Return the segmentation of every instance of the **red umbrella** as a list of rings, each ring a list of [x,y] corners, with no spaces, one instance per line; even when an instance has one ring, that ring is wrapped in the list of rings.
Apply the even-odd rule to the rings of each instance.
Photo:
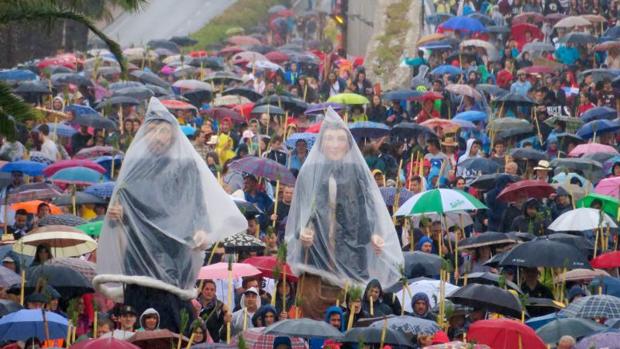
[[[199,50],[195,51],[192,51],[188,54],[192,57],[204,57],[208,56],[208,52],[205,50]]]
[[[139,347],[127,341],[113,338],[114,337],[106,337],[108,338],[90,339],[86,340],[76,343],[69,348],[73,349],[140,349]]]
[[[528,74],[550,74],[554,73],[554,69],[551,68],[546,66],[538,66],[534,65],[536,66],[532,66],[524,68],[522,69]]]
[[[513,25],[511,29],[511,35],[513,39],[517,41],[518,47],[520,50],[524,44],[527,43],[526,38],[526,33],[530,32],[531,36],[531,40],[538,39],[543,42],[544,36],[541,30],[538,26],[532,24],[526,23],[518,23],[520,24]]]
[[[100,165],[90,160],[82,159],[73,159],[69,160],[62,160],[50,165],[43,170],[43,174],[47,177],[51,177],[53,175],[57,172],[63,169],[75,167],[84,167],[89,168],[98,172],[102,174],[106,174],[106,169]]]
[[[178,340],[181,339],[182,347],[185,348],[189,340],[185,337],[165,329],[160,329],[152,331],[138,331],[131,337],[127,341],[132,343],[138,347],[144,349],[167,349],[177,347]]]
[[[95,147],[84,148],[72,157],[75,159],[83,159],[96,158],[102,156],[108,155],[123,154],[119,151],[110,146],[93,146]]]
[[[255,257],[251,257],[243,261],[244,263],[252,265],[262,272],[262,276],[272,278],[274,278],[274,270],[277,269],[278,262],[276,256],[257,256]],[[293,273],[288,264],[284,264],[283,269],[281,266],[281,273],[286,272],[286,279],[291,282],[297,282],[297,277]]]
[[[607,253],[603,254],[591,260],[591,266],[594,268],[608,269],[613,268],[620,267],[620,251],[614,251]]]
[[[227,39],[227,42],[234,45],[247,46],[257,45],[261,45],[262,44],[259,40],[255,38],[250,36],[240,35],[235,35]]]
[[[551,194],[555,193],[555,189],[549,184],[540,180],[523,180],[518,182],[510,184],[502,190],[498,196],[498,199],[507,202],[514,202],[521,199],[532,198],[538,198],[536,199],[546,198]]]
[[[176,110],[195,110],[198,109],[194,106],[186,102],[178,100],[161,100],[161,102],[166,108]]]
[[[280,51],[273,51],[265,54],[265,57],[269,59],[270,61],[274,63],[281,64],[289,60],[289,56],[285,53]]]
[[[525,12],[513,17],[512,22],[513,26],[514,24],[525,23],[541,23],[544,21],[544,17],[542,14],[535,12]]]
[[[244,104],[240,104],[233,107],[232,109],[240,114],[244,117],[246,117],[250,115],[254,107],[254,103],[246,103]]]
[[[544,17],[544,20],[552,24],[554,24],[560,20],[566,17],[566,15],[559,13],[551,13],[553,14],[549,14]]]
[[[217,55],[219,56],[232,55],[245,51],[245,49],[239,46],[235,46],[237,45],[233,46],[229,46],[224,48],[219,51]]]
[[[233,109],[226,108],[220,107],[216,107],[201,111],[201,115],[207,116],[213,119],[221,120],[225,118],[230,118],[233,122],[240,123],[246,121],[244,117]]]
[[[483,320],[477,321],[470,326],[468,333],[468,341],[475,341],[476,343],[488,345],[493,348],[514,349],[545,349],[546,345],[536,334],[534,330],[518,321],[506,319],[496,319],[494,320]]]
[[[320,122],[313,124],[308,127],[305,132],[310,133],[319,133],[322,123]]]

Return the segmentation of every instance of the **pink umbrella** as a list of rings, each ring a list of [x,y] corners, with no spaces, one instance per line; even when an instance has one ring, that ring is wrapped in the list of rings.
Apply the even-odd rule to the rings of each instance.
[[[581,144],[575,147],[568,155],[572,157],[577,157],[588,154],[597,153],[619,154],[617,150],[610,146],[602,144],[594,143],[589,143],[585,144]]]
[[[245,51],[235,54],[232,58],[232,60],[233,64],[237,64],[248,63],[259,61],[269,61],[265,56],[257,52],[249,51]]]
[[[222,262],[214,264],[205,266],[200,269],[198,276],[198,280],[215,279],[228,279],[228,263]],[[255,267],[249,264],[241,263],[232,263],[232,277],[235,278],[258,275],[261,274],[261,271]]]
[[[595,193],[611,196],[620,199],[620,177],[609,177],[611,178],[606,178],[600,181],[594,189]]]
[[[50,165],[43,170],[43,174],[47,177],[50,177],[59,171],[66,168],[79,167],[85,167],[96,171],[102,174],[106,173],[106,169],[100,165],[90,160],[82,159],[72,159],[68,160],[62,160]]]

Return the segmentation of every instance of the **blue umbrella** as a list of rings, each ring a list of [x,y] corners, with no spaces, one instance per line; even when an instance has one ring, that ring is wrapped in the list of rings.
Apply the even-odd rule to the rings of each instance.
[[[21,172],[29,176],[38,176],[43,175],[42,171],[46,166],[45,164],[38,162],[27,160],[20,160],[11,162],[4,165],[1,169],[2,172]]]
[[[453,119],[456,120],[465,120],[471,122],[479,122],[481,121],[486,122],[489,116],[485,113],[480,111],[475,111],[471,110],[473,111],[467,111],[456,114]]]
[[[395,201],[396,191],[396,187],[379,187],[380,191],[385,203],[389,206],[393,206]],[[402,187],[400,191],[399,202],[401,204],[405,202],[414,195],[412,192]]]
[[[458,166],[468,170],[476,173],[487,174],[498,173],[499,171],[500,165],[496,162],[492,160],[486,158],[478,157],[470,158],[458,164]]]
[[[13,285],[21,283],[21,279],[20,275],[15,272],[14,271],[3,266],[0,266],[0,287],[4,288],[8,288]]]
[[[29,70],[23,69],[12,69],[8,70],[0,70],[0,80],[20,81],[33,80],[37,79],[37,75],[33,72]]]
[[[611,27],[604,33],[604,37],[608,37],[614,39],[620,38],[620,27],[613,26],[615,27]]]
[[[44,311],[40,309],[23,309],[0,318],[0,341],[24,341],[32,337],[45,338],[66,338],[68,327],[68,320],[58,314],[48,311]],[[47,324],[47,336],[45,325]]]
[[[438,42],[433,42],[422,45],[420,48],[431,49],[437,50],[442,49],[452,49],[453,47],[452,45],[443,41],[436,41]]]
[[[430,15],[426,16],[426,22],[433,25],[438,25],[448,19],[453,17],[453,15],[449,13],[437,13]]]
[[[465,120],[461,119],[453,119],[452,121],[457,124],[463,129],[476,129],[477,127],[475,124],[470,121]]]
[[[444,64],[437,67],[431,71],[431,74],[436,75],[441,75],[448,74],[452,76],[458,75],[463,73],[463,70],[457,67],[455,67],[451,65]]]
[[[487,30],[480,20],[473,18],[465,16],[457,16],[449,19],[440,25],[445,30],[457,30],[467,32],[486,32]]]
[[[401,90],[396,90],[388,92],[383,96],[383,99],[392,101],[393,100],[405,100],[423,95],[423,93],[422,92],[410,89],[399,89]]]
[[[598,134],[609,132],[614,132],[620,129],[620,123],[613,121],[602,119],[604,120],[596,120],[589,122],[585,124],[577,131],[577,135],[582,138],[587,139],[592,138],[596,132]]]
[[[100,165],[106,169],[108,175],[111,173],[113,156],[101,156],[96,159],[93,161]],[[114,164],[115,170],[119,169],[122,163],[123,157],[122,155],[115,155],[114,158]]]
[[[63,137],[70,137],[78,131],[69,125],[62,123],[47,123],[49,129],[52,134],[55,132],[58,136]]]
[[[618,114],[615,109],[604,106],[600,107],[596,107],[589,110],[582,114],[580,118],[585,123],[595,120],[599,120],[604,119],[611,120],[617,118]]]
[[[387,318],[387,328],[400,332],[407,335],[414,336],[421,334],[433,334],[441,329],[437,323],[433,321],[406,315],[398,316]],[[383,320],[377,320],[368,327],[373,328],[381,328],[385,325]]]
[[[579,185],[583,187],[584,186],[589,182],[586,178],[576,173],[571,172],[569,173],[561,172],[553,177],[552,180],[553,183],[569,183],[574,179],[576,179],[580,183]]]
[[[89,115],[100,116],[100,114],[94,109],[88,106],[75,104],[71,104],[64,109],[67,111],[71,111],[77,116]]]
[[[55,182],[60,183],[68,184],[87,185],[97,183],[105,179],[105,176],[98,172],[89,168],[79,166],[77,167],[65,168],[53,174],[50,179]]]
[[[190,125],[183,125],[179,127],[181,128],[181,130],[185,136],[189,137],[191,136],[193,137],[196,131],[196,128],[195,128]]]
[[[557,313],[550,313],[552,314],[542,315],[544,316],[535,317],[528,319],[525,323],[526,325],[535,330],[559,318]]]
[[[390,129],[387,125],[380,123],[374,122],[364,121],[362,122],[355,122],[349,125],[349,129],[355,138],[378,138],[389,135]]]
[[[86,188],[83,192],[94,195],[104,199],[108,199],[111,198],[115,186],[115,182],[111,181],[107,181],[109,182],[105,182],[92,185]]]
[[[286,146],[292,149],[295,148],[297,140],[303,140],[307,143],[307,148],[310,149],[313,145],[316,140],[317,134],[311,133],[293,133],[295,134],[291,134],[286,140]]]

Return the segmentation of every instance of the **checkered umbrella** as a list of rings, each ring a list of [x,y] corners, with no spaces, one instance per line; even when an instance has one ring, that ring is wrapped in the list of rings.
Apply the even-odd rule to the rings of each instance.
[[[608,295],[596,295],[580,298],[572,303],[564,309],[560,311],[559,315],[567,317],[592,318],[620,318],[620,298]]]
[[[241,333],[246,343],[246,347],[249,349],[273,349],[273,344],[275,339],[279,335],[264,334],[265,328],[251,328]],[[289,337],[291,341],[291,349],[304,349],[306,348],[304,340],[300,338],[296,337]],[[233,342],[237,343],[238,339]]]
[[[84,219],[75,215],[69,214],[59,214],[57,215],[49,215],[43,218],[39,222],[39,226],[60,225],[68,226],[72,227],[84,224],[87,222]]]
[[[253,156],[249,156],[235,161],[230,164],[230,169],[249,174],[251,174],[257,177],[263,177],[273,181],[280,180],[281,183],[285,185],[294,185],[295,181],[295,178],[289,169],[275,161],[265,158],[261,158]]]
[[[393,187],[382,187],[378,189],[380,189],[381,195],[385,203],[389,206],[393,206],[395,201],[395,197],[397,192],[397,189]],[[412,197],[414,193],[402,187],[400,191],[399,202],[400,204],[404,203]]]

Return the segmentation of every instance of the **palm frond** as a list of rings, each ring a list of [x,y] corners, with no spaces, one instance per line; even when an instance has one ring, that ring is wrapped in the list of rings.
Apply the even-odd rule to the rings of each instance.
[[[19,97],[11,92],[11,88],[5,83],[0,81],[0,134],[10,140],[14,140],[16,136],[16,121],[23,121],[29,119],[36,119],[37,117],[32,108]]]

